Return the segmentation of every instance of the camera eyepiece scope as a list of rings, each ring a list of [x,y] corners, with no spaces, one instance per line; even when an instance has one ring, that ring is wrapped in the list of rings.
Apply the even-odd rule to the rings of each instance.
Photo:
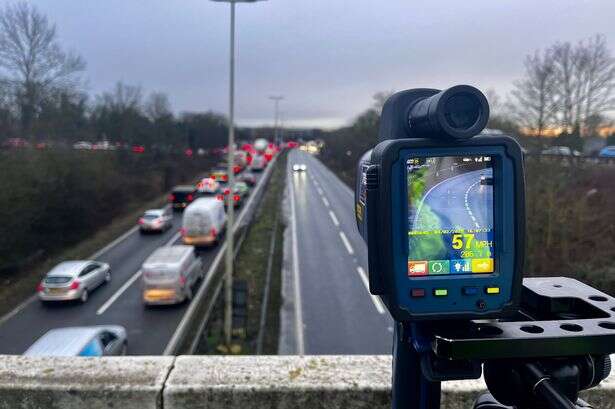
[[[408,125],[411,134],[426,137],[454,139],[467,139],[477,135],[485,128],[489,117],[489,107],[486,97],[476,88],[466,85],[458,85],[436,93],[428,97],[419,99],[410,106],[408,113]]]

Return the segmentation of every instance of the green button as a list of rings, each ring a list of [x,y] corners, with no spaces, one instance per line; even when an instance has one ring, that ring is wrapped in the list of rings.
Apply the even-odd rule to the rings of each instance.
[[[434,295],[439,297],[443,297],[448,295],[448,290],[446,289],[434,289]]]

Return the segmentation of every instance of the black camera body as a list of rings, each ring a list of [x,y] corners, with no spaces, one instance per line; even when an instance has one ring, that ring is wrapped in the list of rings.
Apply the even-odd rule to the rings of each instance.
[[[499,135],[483,135],[473,138],[486,125],[489,109],[484,97],[477,89],[467,86],[457,86],[442,92],[430,89],[410,90],[393,95],[385,104],[381,119],[380,142],[362,158],[358,166],[355,207],[358,228],[368,246],[370,292],[382,298],[396,321],[485,318],[509,316],[517,312],[521,291],[525,230],[523,160],[520,147],[514,139]]]

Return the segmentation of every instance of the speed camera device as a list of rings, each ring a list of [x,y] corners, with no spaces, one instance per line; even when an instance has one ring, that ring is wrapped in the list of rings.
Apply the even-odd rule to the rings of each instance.
[[[367,244],[370,293],[380,296],[395,320],[393,354],[392,404],[394,409],[438,409],[440,404],[440,382],[449,380],[476,379],[483,375],[490,393],[481,395],[474,405],[474,409],[588,408],[579,398],[579,391],[597,386],[610,372],[609,354],[615,352],[615,299],[589,286],[568,278],[523,278],[525,236],[524,159],[518,142],[502,134],[483,131],[489,117],[489,106],[483,94],[472,86],[460,85],[445,90],[413,89],[393,94],[384,105],[380,121],[379,140],[375,147],[364,154],[358,163],[355,191],[355,210],[358,229]]]
[[[512,138],[501,135],[478,135],[486,125],[489,115],[488,103],[482,93],[474,87],[462,85],[442,91],[430,89],[415,89],[395,94],[385,103],[381,118],[379,142],[375,148],[364,155],[358,166],[356,197],[356,216],[359,230],[368,245],[370,292],[381,296],[394,318],[398,321],[498,317],[514,313],[518,307],[521,289],[524,241],[524,187],[522,153],[520,147]]]

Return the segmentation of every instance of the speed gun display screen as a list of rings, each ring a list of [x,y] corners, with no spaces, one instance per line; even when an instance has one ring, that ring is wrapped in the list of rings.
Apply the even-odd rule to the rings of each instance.
[[[491,156],[444,156],[440,157],[419,157],[407,159],[408,221],[408,276],[412,278],[445,275],[491,274],[495,271],[493,233],[494,217],[493,169]]]

